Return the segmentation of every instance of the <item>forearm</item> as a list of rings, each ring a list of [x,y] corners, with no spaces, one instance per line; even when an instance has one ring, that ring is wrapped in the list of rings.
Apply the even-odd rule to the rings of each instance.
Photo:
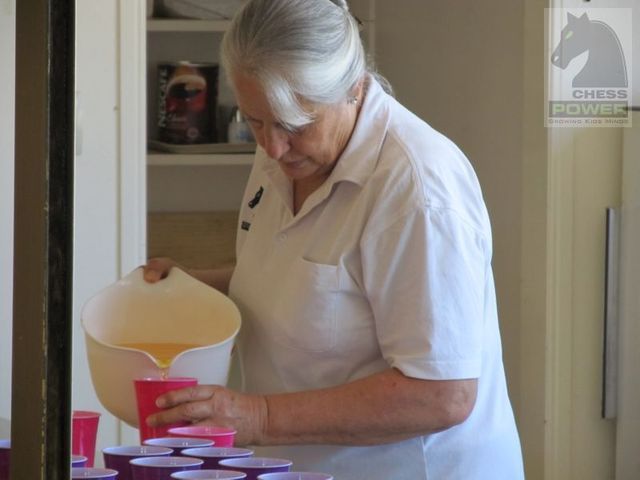
[[[188,269],[187,271],[191,276],[214,288],[225,294],[228,294],[230,280],[234,270],[234,264],[212,269]]]
[[[474,404],[477,380],[432,381],[407,378],[396,370],[391,369],[354,382],[329,389],[266,396],[268,415],[260,443],[265,445],[288,444],[315,444],[324,443],[361,445],[386,443],[443,430],[463,421],[469,414]]]

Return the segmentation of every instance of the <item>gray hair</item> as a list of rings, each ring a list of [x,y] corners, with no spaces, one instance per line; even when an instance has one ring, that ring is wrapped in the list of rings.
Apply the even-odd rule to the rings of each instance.
[[[233,86],[233,74],[242,73],[250,75],[259,81],[276,116],[283,125],[295,129],[313,121],[313,113],[305,110],[299,100],[303,99],[314,104],[336,104],[348,98],[353,88],[363,79],[368,70],[366,58],[359,34],[358,23],[350,13],[345,0],[250,0],[234,18],[222,41],[221,52],[222,64]]]

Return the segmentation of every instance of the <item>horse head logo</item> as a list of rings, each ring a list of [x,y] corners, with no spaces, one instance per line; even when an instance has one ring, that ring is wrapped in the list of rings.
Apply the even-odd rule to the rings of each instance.
[[[572,84],[573,88],[597,88],[628,87],[627,70],[623,51],[618,37],[611,27],[602,21],[590,20],[585,12],[580,18],[568,13],[567,18],[568,22],[561,33],[561,38],[552,55],[551,60],[552,64],[562,69],[566,68],[573,59],[588,50],[588,60],[584,67],[574,78]]]

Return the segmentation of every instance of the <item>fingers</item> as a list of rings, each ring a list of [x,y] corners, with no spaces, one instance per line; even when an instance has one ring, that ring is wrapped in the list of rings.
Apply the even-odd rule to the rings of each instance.
[[[170,391],[158,397],[155,404],[160,408],[169,408],[188,402],[207,400],[211,399],[215,390],[215,387],[210,385],[196,385],[198,386],[189,387]]]
[[[192,423],[211,418],[214,413],[210,402],[205,401],[196,401],[185,403],[150,416],[147,419],[147,425],[154,427],[182,422]]]
[[[156,401],[157,406],[166,409],[147,418],[147,424],[152,427],[179,422],[185,422],[194,423],[200,420],[208,418],[214,415],[212,403],[210,401],[214,396],[215,386],[196,386],[183,389],[171,391],[159,397]]]
[[[174,260],[164,257],[155,258],[149,259],[147,264],[143,266],[143,274],[144,280],[150,283],[155,283],[167,277],[171,269],[175,264]]]
[[[265,431],[268,420],[268,410],[265,396],[243,394],[219,385],[200,385],[166,393],[157,399],[157,405],[163,409],[159,412],[148,417],[146,423],[151,427],[167,426],[172,424],[187,423],[199,425],[213,425],[234,428],[237,432],[235,439],[238,444],[249,444],[259,442],[265,437]]]

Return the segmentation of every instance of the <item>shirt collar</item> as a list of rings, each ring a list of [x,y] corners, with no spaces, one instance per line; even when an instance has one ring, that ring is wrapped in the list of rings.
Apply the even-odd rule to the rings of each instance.
[[[376,167],[388,126],[389,118],[389,111],[388,96],[377,81],[369,75],[367,89],[363,104],[350,140],[338,161],[326,183],[336,183],[340,181],[349,181],[362,186],[373,172]]]

